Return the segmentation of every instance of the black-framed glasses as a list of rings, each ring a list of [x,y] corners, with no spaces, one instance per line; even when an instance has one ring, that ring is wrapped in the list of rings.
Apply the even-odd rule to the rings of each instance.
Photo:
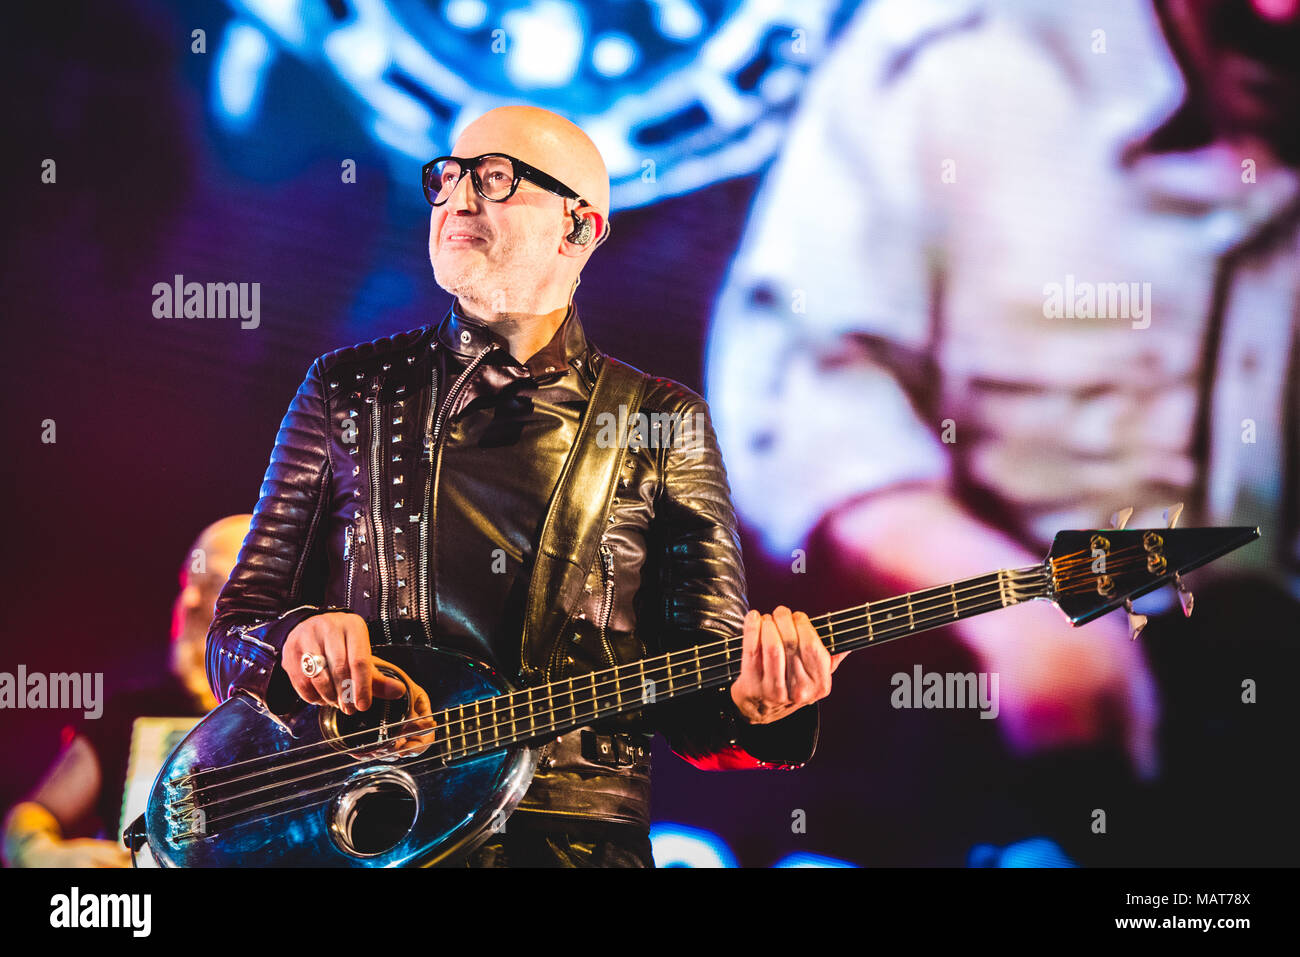
[[[472,185],[483,199],[493,202],[504,202],[514,194],[521,180],[526,179],[543,189],[567,199],[581,200],[577,193],[553,177],[518,159],[502,153],[490,153],[471,158],[443,156],[429,162],[422,168],[422,182],[426,200],[434,207],[443,205],[450,198],[466,171],[470,172]]]

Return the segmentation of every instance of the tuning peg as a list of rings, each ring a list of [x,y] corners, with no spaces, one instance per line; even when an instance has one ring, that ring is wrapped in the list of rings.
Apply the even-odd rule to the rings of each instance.
[[[1126,507],[1114,513],[1111,517],[1111,526],[1113,529],[1120,530],[1124,529],[1127,523],[1134,511],[1134,507]]]
[[[1183,509],[1183,503],[1180,502],[1172,506],[1162,514],[1167,524],[1167,528],[1174,529]]]
[[[1124,606],[1128,615],[1132,640],[1136,640],[1146,626],[1148,622],[1147,616],[1135,613],[1130,599],[1125,599]]]
[[[1191,617],[1193,611],[1194,599],[1193,593],[1188,589],[1178,573],[1174,573],[1173,579],[1181,607],[1185,617]]]

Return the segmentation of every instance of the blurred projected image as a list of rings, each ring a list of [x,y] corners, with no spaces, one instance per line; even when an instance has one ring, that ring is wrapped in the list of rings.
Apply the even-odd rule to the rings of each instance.
[[[1137,778],[1196,785],[1230,801],[1221,775],[1240,764],[1286,792],[1249,702],[1252,677],[1294,665],[1300,547],[1298,525],[1296,312],[1300,65],[1300,4],[1283,0],[1126,0],[1102,5],[1043,2],[923,4],[886,0],[864,6],[812,80],[761,191],[714,317],[708,349],[708,389],[739,509],[773,558],[788,562],[794,548],[820,549],[871,589],[918,587],[995,567],[1039,562],[1057,529],[1103,528],[1126,506],[1136,527],[1165,526],[1164,510],[1182,502],[1181,525],[1260,525],[1262,540],[1193,575],[1197,615],[1187,622],[1170,588],[1076,630],[1043,602],[953,625],[956,635],[1001,682],[1001,735],[1017,755],[1095,746],[1123,749]],[[1253,823],[1170,832],[1162,861],[1286,855],[1267,829],[1286,815],[1245,814]],[[1279,798],[1262,784],[1241,789],[1270,809]]]

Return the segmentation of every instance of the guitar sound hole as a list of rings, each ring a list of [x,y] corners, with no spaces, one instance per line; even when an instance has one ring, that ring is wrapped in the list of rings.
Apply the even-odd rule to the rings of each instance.
[[[376,769],[362,772],[353,778],[332,803],[330,825],[333,838],[342,850],[354,856],[371,857],[383,854],[395,848],[409,833],[419,813],[418,793],[414,781],[404,772],[387,769]]]

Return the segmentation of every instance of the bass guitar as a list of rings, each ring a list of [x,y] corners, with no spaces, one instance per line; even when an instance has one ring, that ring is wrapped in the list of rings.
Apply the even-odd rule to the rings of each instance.
[[[514,688],[489,666],[457,651],[405,643],[372,646],[381,670],[424,687],[432,704],[434,727],[413,733],[408,700],[376,701],[368,711],[351,716],[331,707],[305,706],[284,725],[263,714],[242,698],[230,698],[202,719],[167,758],[152,787],[141,831],[161,866],[405,866],[455,863],[500,829],[531,783],[540,743],[570,729],[733,682],[740,672],[740,635],[533,687]],[[1258,527],[1126,529],[1060,531],[1043,563],[994,572],[821,615],[811,621],[830,653],[866,648],[1030,600],[1050,600],[1077,626],[1125,605],[1138,631],[1144,619],[1133,614],[1131,600],[1167,583],[1178,587],[1185,612],[1191,614],[1191,597],[1179,576],[1259,537]],[[420,736],[423,743],[396,754],[384,742]]]

